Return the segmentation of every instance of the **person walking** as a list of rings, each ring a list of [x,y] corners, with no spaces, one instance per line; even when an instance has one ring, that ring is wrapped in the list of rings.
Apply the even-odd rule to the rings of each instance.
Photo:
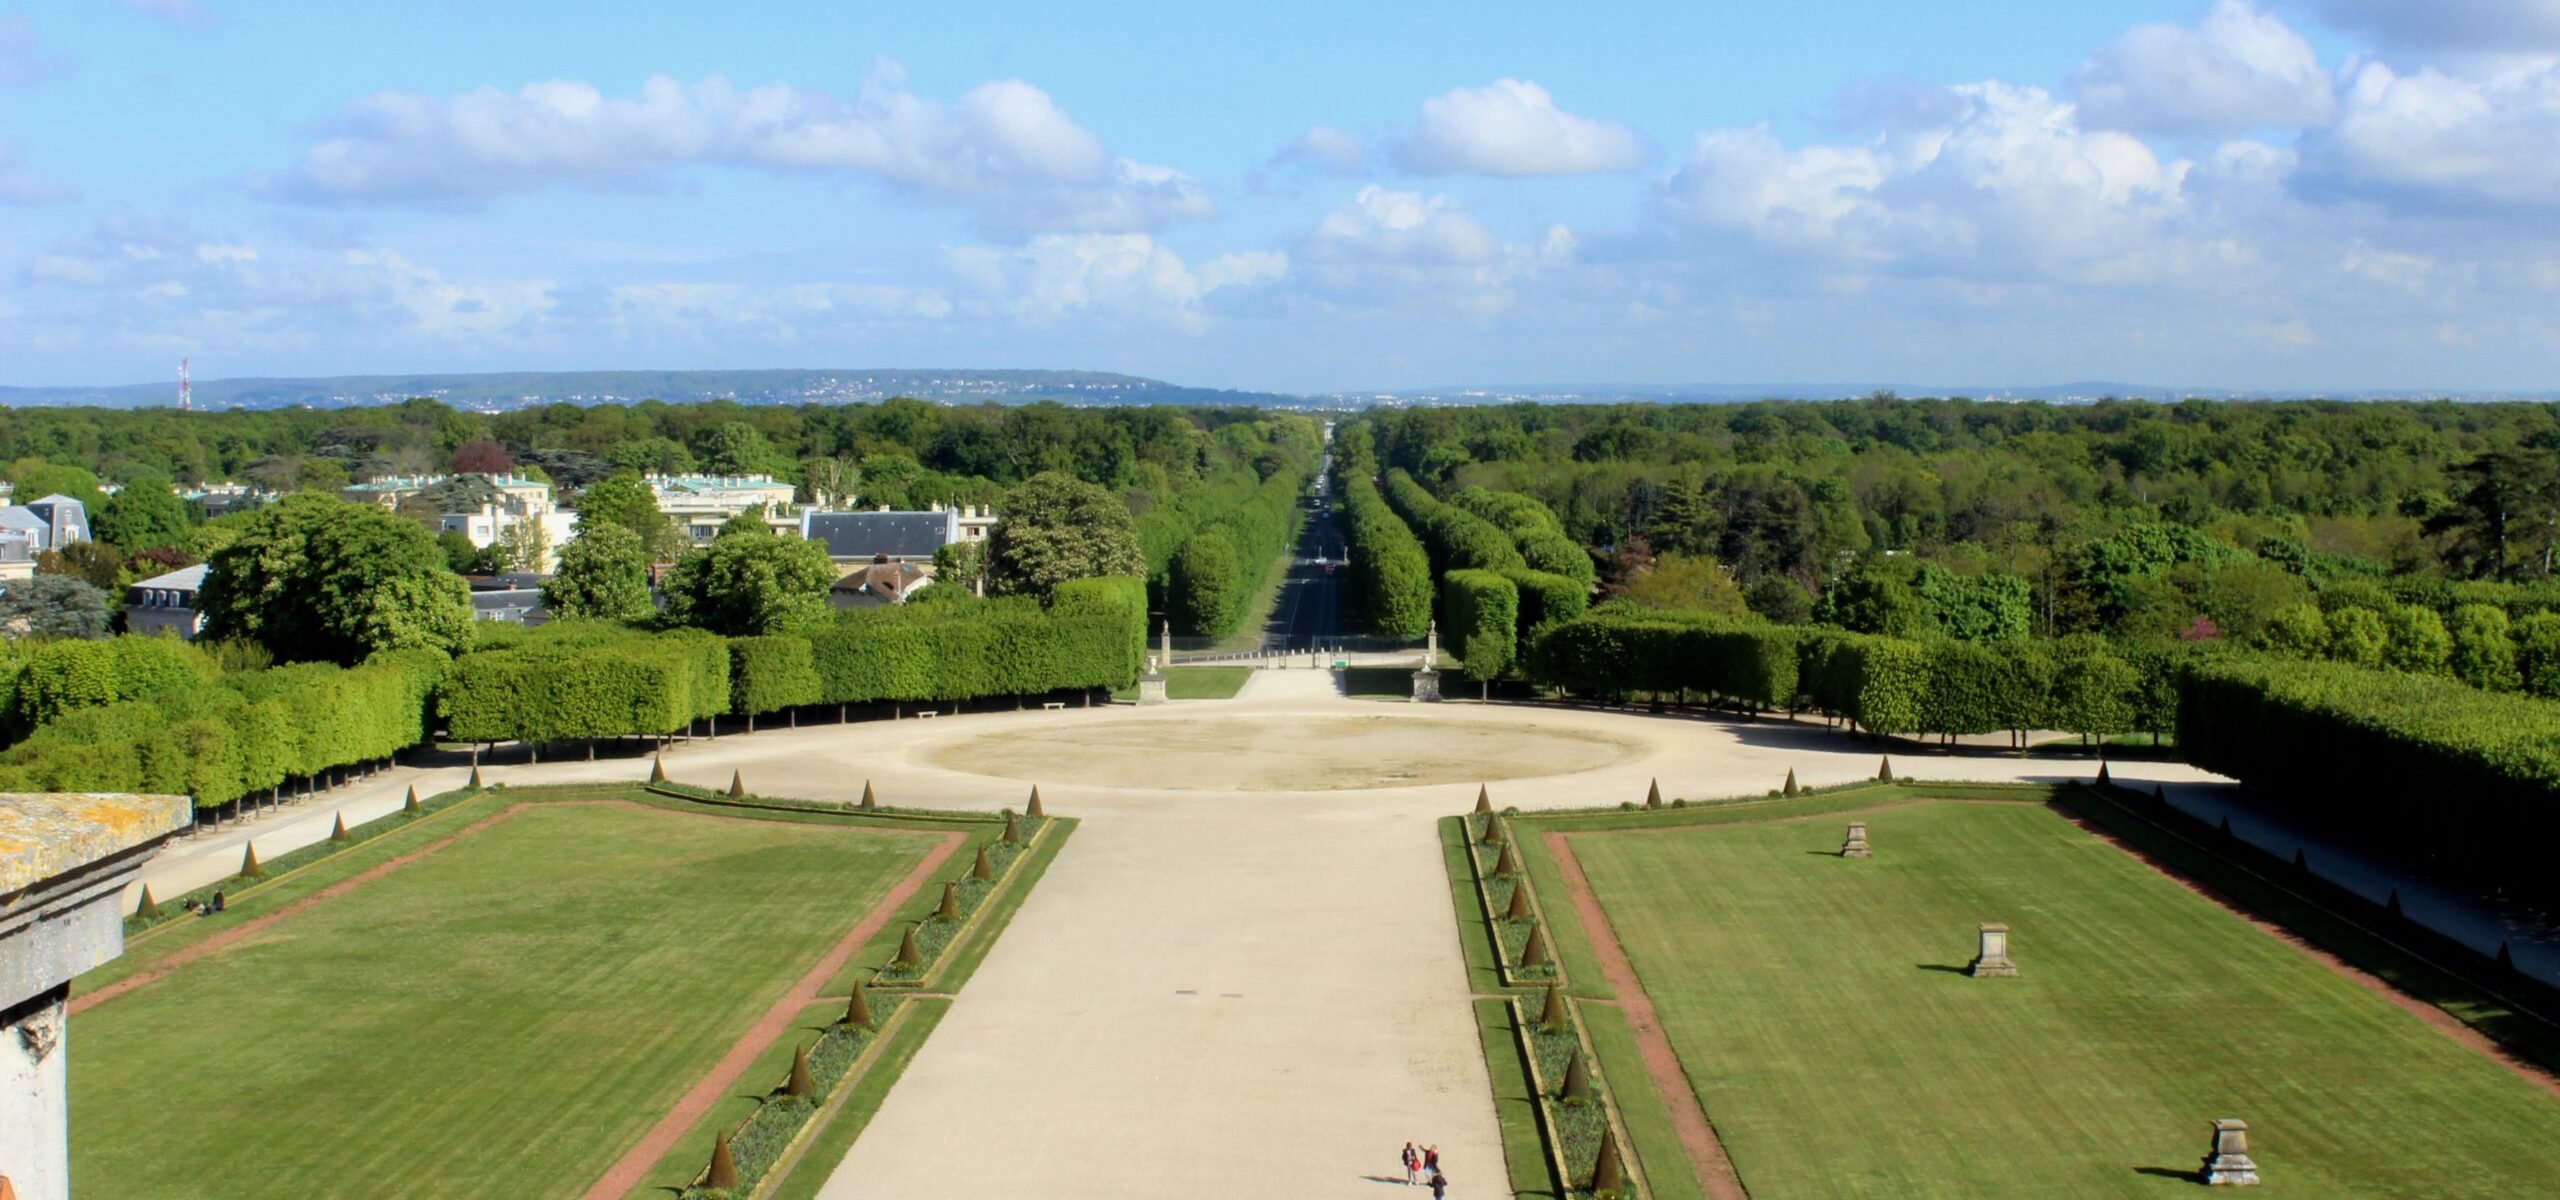
[[[1406,1180],[1409,1186],[1418,1185],[1422,1182],[1421,1167],[1421,1157],[1414,1144],[1408,1141],[1402,1150],[1401,1159],[1406,1175]]]
[[[1448,1182],[1445,1175],[1434,1171],[1430,1177],[1430,1184],[1433,1200],[1444,1200]]]

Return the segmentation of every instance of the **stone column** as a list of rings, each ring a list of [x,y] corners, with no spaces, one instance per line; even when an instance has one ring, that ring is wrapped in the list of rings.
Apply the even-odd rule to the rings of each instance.
[[[1868,841],[1865,821],[1851,821],[1849,825],[1843,846],[1840,852],[1843,858],[1869,858],[1873,855]]]
[[[2019,972],[2008,956],[2008,927],[2001,923],[1983,923],[1978,926],[1978,955],[1969,968],[1969,974],[1975,977],[2015,977]]]
[[[2204,1159],[2201,1171],[2201,1181],[2208,1186],[2255,1186],[2261,1183],[2255,1164],[2248,1154],[2246,1122],[2227,1118],[2212,1121],[2212,1149]]]
[[[72,978],[122,953],[122,892],[164,840],[192,821],[192,803],[184,796],[37,794],[0,794],[0,844],[16,847],[0,864],[0,997],[0,1180],[21,1200],[64,1200],[69,1195],[65,1003]]]
[[[1412,702],[1441,702],[1440,673],[1436,669],[1437,649],[1436,620],[1429,626],[1426,651],[1419,668],[1413,674]]]

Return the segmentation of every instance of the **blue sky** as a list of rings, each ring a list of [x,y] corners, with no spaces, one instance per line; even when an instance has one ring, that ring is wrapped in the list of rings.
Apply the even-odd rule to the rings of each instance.
[[[616,367],[1007,366],[1119,370],[1214,386],[1314,390],[1547,381],[1689,382],[1867,380],[1983,385],[2098,379],[2251,388],[2549,389],[2560,376],[2560,0],[2210,0],[2206,3],[1620,4],[1596,16],[1553,4],[964,6],[393,3],[348,6],[216,0],[52,0],[0,6],[0,384],[116,383],[167,377],[185,354],[202,376]]]

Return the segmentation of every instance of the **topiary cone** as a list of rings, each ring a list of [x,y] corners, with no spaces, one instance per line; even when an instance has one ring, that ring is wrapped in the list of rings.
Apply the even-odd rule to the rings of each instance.
[[[263,872],[254,849],[254,842],[245,846],[243,862],[238,873],[241,878],[256,878],[262,876]]]
[[[743,784],[742,771],[733,770],[733,778],[727,793],[730,798],[743,798],[747,794]]]
[[[1568,1017],[1561,985],[1550,985],[1547,989],[1538,1025],[1543,1032],[1556,1033],[1564,1031],[1568,1025]]]
[[[981,845],[977,850],[971,873],[971,878],[982,881],[990,881],[993,877],[992,865],[985,847]]]
[[[726,1130],[715,1134],[715,1144],[710,1163],[705,1175],[705,1186],[712,1189],[735,1190],[738,1185],[737,1169],[731,1151]]]
[[[1606,1129],[1595,1165],[1591,1189],[1594,1196],[1614,1200],[1624,1191],[1623,1167],[1613,1129]]]
[[[343,843],[348,840],[348,832],[341,812],[335,815],[332,832],[329,838],[330,842]]]
[[[1796,795],[1799,789],[1796,774],[1791,767],[1787,774],[1782,790],[1783,795],[1790,797]]]
[[[2304,849],[2298,846],[2293,861],[2293,865],[2297,870],[2308,871],[2307,860]]]
[[[2228,837],[2233,835],[2232,828],[2226,813],[2221,819],[2219,824],[2218,831],[2221,835]]]
[[[475,761],[472,767],[467,786],[472,790],[483,790],[484,786],[479,767]]]
[[[1002,837],[1002,844],[1009,846],[1018,846],[1020,842],[1020,836],[1016,816],[1008,810],[1004,814],[1004,831]]]
[[[1541,929],[1533,926],[1525,943],[1520,964],[1521,968],[1532,968],[1548,965],[1549,957],[1547,946]]]
[[[1577,1047],[1570,1057],[1559,1097],[1561,1102],[1568,1105],[1581,1105],[1589,1103],[1592,1097],[1588,1068]]]
[[[1514,849],[1510,844],[1504,844],[1495,866],[1494,874],[1498,878],[1514,878],[1520,871]]]
[[[2501,969],[2511,971],[2515,969],[2508,941],[2502,940],[2496,956],[2496,965]]]
[[[1662,808],[1662,799],[1658,784],[1658,777],[1650,782],[1647,796],[1645,802],[1645,808],[1654,809]]]
[[[2096,779],[2097,786],[2104,787],[2110,786],[2112,782],[2108,763],[2102,759]]]
[[[1486,786],[1480,784],[1479,793],[1473,812],[1478,815],[1490,815],[1494,810],[1489,799],[1489,791]]]
[[[1498,817],[1488,815],[1484,830],[1479,840],[1483,846],[1502,846],[1504,841]]]
[[[853,988],[843,1023],[850,1026],[867,1029],[872,1028],[873,1022],[863,987],[857,982]]]
[[[413,784],[408,788],[402,811],[405,816],[414,817],[422,814],[422,807]]]
[[[146,882],[143,886],[135,917],[147,920],[156,919],[162,914],[149,885]]]
[[[1528,897],[1528,889],[1525,884],[1515,887],[1505,914],[1505,920],[1521,920],[1530,918],[1532,914]]]
[[[654,784],[662,784],[667,782],[668,778],[663,767],[663,755],[653,756],[652,768],[647,782]]]
[[[957,893],[957,882],[946,880],[940,904],[935,914],[938,919],[949,920],[957,920],[959,916]]]
[[[920,966],[920,952],[916,944],[914,928],[912,924],[903,932],[900,947],[893,961],[893,965],[910,969]]]
[[[1030,818],[1040,819],[1045,817],[1045,811],[1037,784],[1032,787],[1026,806],[1025,815]]]
[[[1889,782],[1893,781],[1894,777],[1890,764],[1889,755],[1882,757],[1879,772],[1877,777],[1878,781]]]
[[[2164,786],[2155,783],[2154,791],[2152,797],[2155,803],[2166,804],[2165,790]]]
[[[801,1097],[813,1096],[817,1091],[805,1047],[796,1047],[792,1064],[783,1090],[786,1095]]]
[[[866,779],[863,792],[859,804],[860,809],[871,810],[878,807],[870,779]]]
[[[2396,888],[2390,891],[2385,908],[2388,916],[2395,918],[2399,918],[2403,916],[2402,906]]]

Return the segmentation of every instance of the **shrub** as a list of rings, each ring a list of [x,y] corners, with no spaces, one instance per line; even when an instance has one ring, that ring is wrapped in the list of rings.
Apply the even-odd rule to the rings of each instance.
[[[1506,576],[1485,570],[1456,570],[1444,577],[1443,607],[1449,617],[1449,633],[1462,658],[1464,675],[1483,684],[1500,677],[1512,668],[1517,642],[1519,596],[1517,588]]]

